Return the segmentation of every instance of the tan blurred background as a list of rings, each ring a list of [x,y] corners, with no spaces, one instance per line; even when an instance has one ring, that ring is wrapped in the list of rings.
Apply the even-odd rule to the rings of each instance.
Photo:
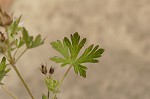
[[[32,35],[36,35],[40,33],[43,37],[48,36],[45,44],[38,48],[29,50],[19,61],[17,65],[18,65],[20,71],[23,72],[23,76],[29,85],[36,99],[41,99],[41,93],[47,93],[46,88],[43,82],[43,76],[38,69],[41,63],[47,63],[48,66],[55,66],[55,76],[59,79],[66,69],[65,67],[62,72],[59,68],[59,65],[57,65],[53,62],[49,61],[49,58],[57,53],[51,47],[49,43],[58,39],[63,39],[64,36],[68,36],[72,33],[79,32],[82,37],[86,37],[88,41],[86,45],[87,46],[92,43],[98,44],[105,48],[105,52],[100,60],[99,64],[87,64],[88,68],[87,74],[87,78],[83,79],[82,77],[76,76],[72,70],[64,82],[61,94],[59,95],[58,99],[150,99],[150,32],[150,0],[14,0],[13,4],[6,3],[12,0],[0,0],[0,4],[6,8],[4,9],[14,12],[14,16],[18,17],[23,14],[23,19],[24,25],[29,31]],[[16,75],[12,69],[9,75],[3,81],[10,90],[16,95],[18,99],[30,99],[29,96]],[[0,99],[11,99],[4,91],[0,88]],[[4,6],[4,3],[2,5],[2,1],[6,1]]]

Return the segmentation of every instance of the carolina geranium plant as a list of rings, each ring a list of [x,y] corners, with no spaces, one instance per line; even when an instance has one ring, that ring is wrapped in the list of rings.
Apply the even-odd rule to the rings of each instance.
[[[77,32],[73,34],[71,34],[70,38],[66,37],[61,41],[59,40],[50,43],[51,46],[62,55],[60,56],[55,56],[50,58],[50,60],[60,64],[61,64],[62,69],[64,67],[68,67],[68,68],[65,73],[62,77],[63,78],[59,79],[53,77],[54,69],[53,67],[47,68],[48,67],[42,64],[40,68],[41,72],[41,73],[45,75],[44,81],[48,92],[47,94],[42,94],[42,99],[58,99],[57,96],[60,92],[61,87],[63,82],[65,78],[68,74],[71,69],[74,69],[75,74],[79,75],[85,78],[86,78],[86,74],[87,68],[85,64],[83,63],[96,63],[100,62],[98,60],[101,56],[104,51],[104,49],[103,48],[99,48],[99,45],[94,46],[94,44],[91,45],[84,50],[83,53],[80,53],[86,42],[86,38],[81,38],[79,34]],[[8,68],[8,65],[11,65],[12,69],[15,71],[18,76],[32,99],[35,99],[33,94],[30,90],[28,86],[23,78],[16,65],[18,61],[26,51],[44,44],[44,39],[41,38],[41,34],[34,37],[29,35],[29,34],[26,28],[19,25],[20,23],[21,17],[17,18],[19,19],[14,20],[12,14],[11,16],[5,12],[0,9],[0,24],[1,28],[0,33],[0,51],[1,55],[0,70],[0,84],[4,91],[6,91],[9,95],[15,99],[16,99],[14,95],[13,95],[7,90],[6,90],[4,85],[3,79],[9,72],[11,68]],[[18,53],[19,50],[24,48],[25,49],[21,52],[23,53]]]

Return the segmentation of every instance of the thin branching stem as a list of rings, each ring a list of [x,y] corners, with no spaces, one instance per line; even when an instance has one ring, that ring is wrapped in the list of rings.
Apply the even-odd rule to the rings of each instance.
[[[10,43],[9,34],[6,26],[5,30],[7,34],[8,42],[8,50],[7,51],[8,55],[8,59],[10,63],[10,64],[14,69],[16,73],[20,79],[27,91],[31,97],[33,99],[35,99],[32,94],[26,83],[20,73],[15,65],[15,64],[26,51],[27,49],[24,50],[16,60],[16,62],[12,56],[11,51],[11,47]]]
[[[27,50],[27,47],[18,57],[18,59],[17,57],[15,62],[17,63],[17,62],[20,58]]]
[[[16,73],[20,79],[27,91],[31,97],[33,99],[35,99],[32,94],[26,83],[20,73],[15,65],[15,64],[26,51],[28,49],[25,49],[20,55],[15,62],[12,56],[10,51],[8,51],[9,56],[10,58],[10,62],[9,60],[10,64],[10,66],[11,64],[14,69]]]
[[[1,85],[2,89],[10,96],[14,99],[16,99],[16,98],[7,88],[3,85]]]
[[[24,86],[31,97],[33,99],[35,99],[32,94],[26,83],[20,73],[17,68],[14,64],[11,64],[17,74]]]
[[[14,66],[15,62],[14,64],[13,59],[10,52],[10,61],[9,59],[10,64],[14,69],[16,73],[20,79],[27,91],[31,97],[33,99],[34,99],[34,98],[31,92],[23,78],[15,65]]]
[[[17,53],[19,49],[18,47],[13,56],[14,59],[15,57],[15,56]]]

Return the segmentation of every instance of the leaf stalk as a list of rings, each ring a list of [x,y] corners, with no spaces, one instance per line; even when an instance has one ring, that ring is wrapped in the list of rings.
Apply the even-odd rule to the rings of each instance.
[[[71,64],[63,76],[60,82],[60,86],[59,87],[61,86],[65,78],[69,72],[72,67],[72,66]]]

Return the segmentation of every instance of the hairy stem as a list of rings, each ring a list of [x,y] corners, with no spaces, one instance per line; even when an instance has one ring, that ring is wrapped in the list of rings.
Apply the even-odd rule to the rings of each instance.
[[[23,78],[19,72],[17,68],[14,64],[11,64],[17,74],[24,86],[31,97],[33,99],[35,99],[32,94],[26,83]]]
[[[16,99],[16,97],[7,89],[5,89],[7,88],[3,86],[5,85],[1,85],[2,89],[9,95],[14,99]]]

